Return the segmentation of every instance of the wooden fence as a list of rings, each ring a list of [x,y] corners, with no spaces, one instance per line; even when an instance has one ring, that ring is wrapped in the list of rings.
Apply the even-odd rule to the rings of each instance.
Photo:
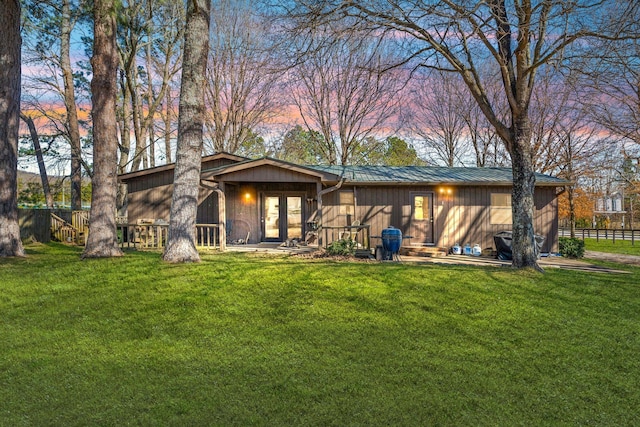
[[[601,239],[607,240],[611,240],[614,244],[618,241],[629,241],[633,245],[635,245],[635,241],[640,238],[640,230],[630,229],[601,229],[597,228],[593,229],[586,229],[576,229],[575,234],[576,238],[579,238],[583,240],[586,238],[595,238],[597,242]],[[562,228],[559,233],[559,237],[570,237],[570,230]]]

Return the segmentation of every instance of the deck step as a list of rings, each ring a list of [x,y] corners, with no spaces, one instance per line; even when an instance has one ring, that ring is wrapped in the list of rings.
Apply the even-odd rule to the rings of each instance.
[[[432,246],[406,246],[400,248],[399,254],[406,256],[431,257],[443,257],[447,255],[447,252],[445,248],[438,247]]]

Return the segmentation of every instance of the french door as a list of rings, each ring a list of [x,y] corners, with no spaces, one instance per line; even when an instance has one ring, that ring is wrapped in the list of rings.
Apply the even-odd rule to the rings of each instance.
[[[261,219],[263,240],[276,242],[294,239],[302,239],[303,233],[303,196],[280,193],[268,193],[263,196]]]

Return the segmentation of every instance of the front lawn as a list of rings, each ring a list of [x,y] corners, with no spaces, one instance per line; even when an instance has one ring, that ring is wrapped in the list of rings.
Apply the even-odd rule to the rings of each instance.
[[[612,239],[608,239],[600,238],[599,240],[594,238],[585,238],[585,249],[588,250],[612,253],[640,256],[640,240],[635,240],[632,245],[631,240],[626,240],[616,239],[615,244]]]
[[[78,425],[270,425],[417,425],[640,425],[640,269],[629,268],[631,274],[601,274],[551,269],[544,274],[507,268],[328,261],[231,253],[203,255],[203,262],[193,265],[162,264],[159,253],[130,252],[120,259],[79,261],[80,249],[53,244],[29,246],[26,260],[0,260],[0,426]]]

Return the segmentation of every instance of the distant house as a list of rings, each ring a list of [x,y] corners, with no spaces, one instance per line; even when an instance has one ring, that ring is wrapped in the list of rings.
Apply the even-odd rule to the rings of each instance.
[[[197,222],[204,224],[225,224],[227,242],[247,240],[251,243],[297,241],[318,241],[324,245],[345,235],[334,230],[358,231],[355,226],[366,227],[370,235],[379,236],[385,227],[394,226],[407,236],[402,245],[431,245],[448,248],[456,244],[478,244],[484,249],[494,247],[493,236],[500,231],[511,230],[511,203],[512,173],[510,168],[461,168],[410,166],[404,167],[370,166],[316,166],[300,165],[270,158],[252,160],[225,153],[220,153],[202,158],[201,183]],[[168,221],[171,202],[174,163],[160,167],[124,174],[118,178],[128,186],[128,223],[134,223],[142,219]],[[558,233],[558,194],[567,182],[547,175],[537,174],[536,181],[534,226],[536,233],[545,237],[542,252],[557,251]]]

